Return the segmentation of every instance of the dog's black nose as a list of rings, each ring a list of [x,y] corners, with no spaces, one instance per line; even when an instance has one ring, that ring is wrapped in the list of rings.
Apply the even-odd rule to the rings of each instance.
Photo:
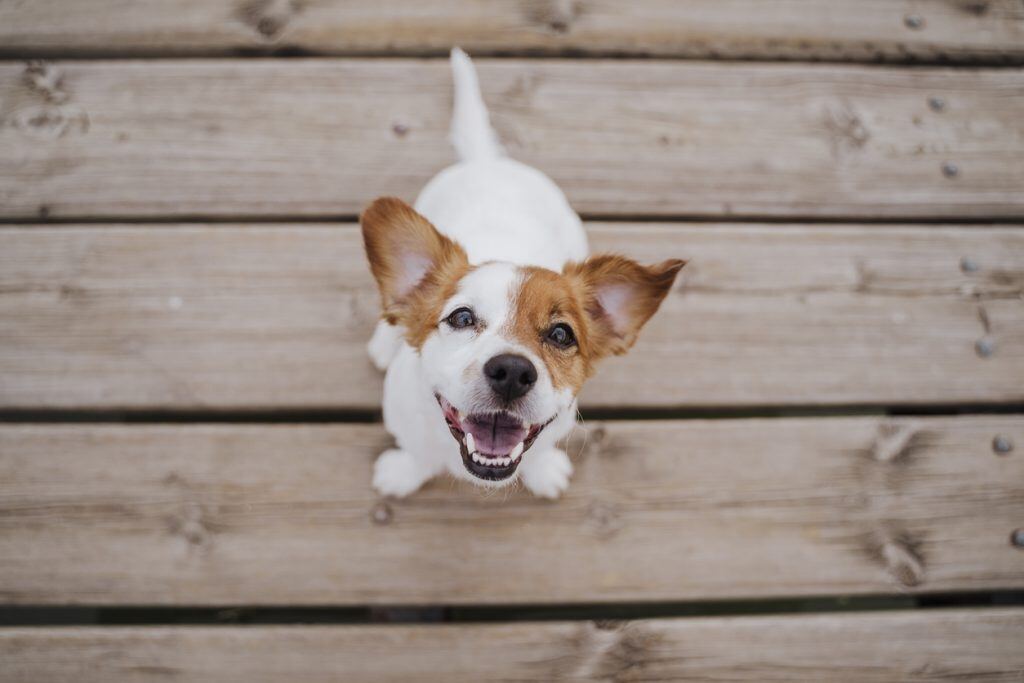
[[[501,354],[490,359],[484,366],[483,370],[493,391],[501,397],[508,401],[521,397],[530,391],[537,379],[537,370],[531,361],[523,356],[512,354]]]

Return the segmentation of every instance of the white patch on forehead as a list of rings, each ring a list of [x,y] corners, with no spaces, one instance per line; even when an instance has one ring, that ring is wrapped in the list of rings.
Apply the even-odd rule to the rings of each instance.
[[[517,266],[509,263],[493,262],[477,267],[460,281],[456,294],[450,299],[445,308],[445,316],[457,307],[468,306],[474,311],[478,319],[491,329],[497,329],[504,324],[510,315],[514,297],[521,280],[521,274]]]

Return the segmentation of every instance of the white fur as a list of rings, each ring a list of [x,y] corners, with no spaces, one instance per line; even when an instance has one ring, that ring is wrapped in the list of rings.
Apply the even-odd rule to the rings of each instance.
[[[451,54],[456,93],[451,140],[463,160],[437,174],[422,191],[414,207],[444,233],[465,247],[471,263],[480,266],[461,281],[457,293],[444,305],[441,321],[458,307],[469,306],[479,319],[476,329],[453,329],[442,323],[417,352],[402,340],[399,330],[380,322],[368,349],[374,363],[386,371],[383,408],[385,426],[399,446],[382,454],[376,463],[373,484],[384,495],[405,496],[442,471],[485,486],[505,486],[516,478],[489,484],[465,471],[457,444],[449,432],[433,393],[438,392],[459,409],[475,412],[491,398],[481,367],[496,354],[513,352],[531,358],[538,371],[538,381],[527,396],[523,417],[534,424],[552,420],[525,454],[516,473],[530,490],[543,497],[556,497],[566,488],[573,466],[556,444],[575,424],[576,402],[569,390],[556,390],[543,362],[501,329],[512,313],[513,296],[519,282],[518,266],[538,266],[560,271],[567,261],[585,259],[588,249],[583,225],[556,184],[540,171],[505,157],[490,124],[470,59],[457,47]]]

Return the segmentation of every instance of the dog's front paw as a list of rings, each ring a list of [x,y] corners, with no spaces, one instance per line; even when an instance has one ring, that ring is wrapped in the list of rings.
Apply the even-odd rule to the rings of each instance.
[[[390,449],[382,453],[375,462],[372,485],[379,493],[386,496],[404,497],[412,493],[422,486],[425,481],[430,478],[430,473],[424,470],[421,462],[408,452],[398,449]]]
[[[381,371],[385,371],[388,367],[398,350],[402,339],[401,332],[398,327],[382,320],[378,322],[373,335],[367,346],[367,352],[374,366]]]
[[[568,455],[562,450],[553,448],[547,451],[529,454],[529,459],[524,461],[521,466],[521,478],[527,489],[537,496],[552,499],[558,498],[568,486],[573,467]]]

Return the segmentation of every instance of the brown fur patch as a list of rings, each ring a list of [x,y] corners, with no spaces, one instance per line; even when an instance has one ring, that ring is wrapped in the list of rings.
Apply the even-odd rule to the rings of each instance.
[[[658,308],[685,262],[673,259],[647,268],[623,256],[595,256],[582,263],[569,263],[562,274],[540,268],[522,268],[523,279],[514,303],[515,310],[510,323],[510,335],[538,355],[549,369],[555,389],[569,387],[575,395],[594,370],[594,363],[606,355],[624,353],[634,343],[641,328]],[[568,324],[575,334],[577,345],[563,349],[547,340],[548,331],[558,323]],[[621,288],[621,306],[617,316],[610,316],[600,305],[604,287]]]
[[[425,218],[404,202],[391,196],[376,200],[365,210],[360,219],[365,247],[371,270],[378,283],[382,300],[382,317],[391,323],[405,327],[407,342],[419,349],[437,325],[443,303],[455,293],[458,281],[471,270],[466,253],[460,245],[442,234]]]
[[[577,292],[590,322],[591,355],[596,358],[611,354],[619,355],[625,353],[635,342],[642,327],[657,310],[672,286],[678,273],[687,262],[677,259],[671,259],[652,266],[645,266],[620,255],[595,255],[583,262],[567,264],[563,272]],[[605,310],[610,297],[620,301],[616,311]]]
[[[592,372],[590,333],[590,325],[580,298],[569,280],[561,274],[542,268],[522,268],[523,278],[514,302],[514,312],[508,324],[508,333],[542,359],[549,370],[556,390],[569,386],[575,394]],[[545,339],[551,328],[558,323],[568,324],[576,335],[577,345],[569,348],[561,348]]]

